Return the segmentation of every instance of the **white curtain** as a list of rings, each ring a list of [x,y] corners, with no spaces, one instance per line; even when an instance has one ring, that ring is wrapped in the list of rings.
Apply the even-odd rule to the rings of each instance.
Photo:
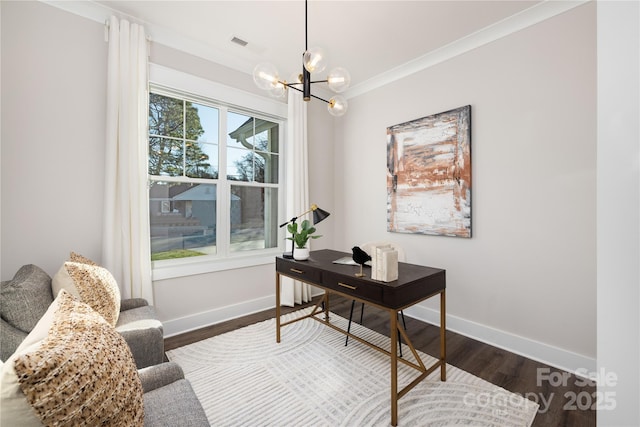
[[[308,163],[307,140],[307,107],[299,91],[288,89],[288,119],[286,161],[287,178],[286,185],[286,218],[288,219],[307,211],[310,206],[308,192]],[[294,306],[311,300],[311,286],[307,284],[282,276],[281,285],[281,305]],[[291,241],[286,240],[286,252],[290,249]],[[298,223],[309,217],[305,216],[299,219]]]
[[[122,298],[142,297],[153,304],[149,236],[147,177],[148,54],[148,47],[144,27],[111,17],[109,24],[108,68],[107,89],[107,117],[105,163],[105,186],[103,238],[103,265],[112,273],[119,284]]]

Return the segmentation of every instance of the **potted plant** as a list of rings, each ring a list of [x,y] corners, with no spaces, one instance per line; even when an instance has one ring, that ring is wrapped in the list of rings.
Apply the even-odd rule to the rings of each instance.
[[[310,221],[305,219],[301,224],[299,229],[297,222],[290,223],[287,228],[288,232],[293,236],[287,238],[288,240],[292,240],[294,243],[293,257],[297,260],[306,260],[309,256],[309,248],[306,246],[309,239],[316,239],[322,237],[321,235],[314,235],[316,228],[311,225]]]

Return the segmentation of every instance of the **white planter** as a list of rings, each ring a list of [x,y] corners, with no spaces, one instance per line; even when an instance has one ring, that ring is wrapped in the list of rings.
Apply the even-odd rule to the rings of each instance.
[[[293,251],[293,258],[296,260],[300,261],[307,260],[309,257],[309,248],[299,248],[295,247]]]

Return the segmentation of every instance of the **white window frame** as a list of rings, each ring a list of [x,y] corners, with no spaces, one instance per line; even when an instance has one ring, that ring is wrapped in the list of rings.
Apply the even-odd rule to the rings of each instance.
[[[164,95],[189,98],[196,102],[207,99],[215,101],[220,112],[220,121],[226,121],[227,111],[249,114],[253,117],[263,118],[276,122],[280,125],[279,139],[279,176],[278,211],[283,212],[286,198],[284,193],[285,165],[287,105],[286,104],[156,64],[150,64],[149,71],[150,91]],[[285,234],[283,229],[278,229],[278,247],[245,252],[228,253],[224,242],[228,243],[229,212],[217,208],[217,239],[224,239],[223,243],[215,256],[202,256],[152,262],[152,280],[160,280],[239,268],[249,267],[273,263],[276,255],[283,253],[285,242]],[[219,159],[219,178],[225,177],[216,181],[218,206],[228,206],[228,195],[232,184],[242,185],[242,182],[226,182],[225,160],[222,155]],[[219,144],[226,144],[226,135],[219,135]],[[223,125],[219,129],[222,134]],[[149,240],[149,235],[143,237]]]

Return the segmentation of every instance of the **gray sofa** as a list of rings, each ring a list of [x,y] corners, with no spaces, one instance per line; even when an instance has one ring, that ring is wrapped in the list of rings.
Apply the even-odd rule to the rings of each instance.
[[[169,362],[142,369],[138,371],[144,391],[145,426],[156,426],[169,427],[182,426],[186,427],[193,426],[210,426],[203,408],[196,396],[189,382],[184,377],[182,369],[176,363]]]
[[[53,301],[51,283],[52,279],[45,271],[33,264],[28,264],[20,268],[12,280],[2,282],[0,288],[0,358],[3,362],[11,355],[33,328]],[[115,329],[122,335],[129,346],[139,369],[161,363],[164,359],[164,343],[162,323],[158,319],[153,307],[148,305],[145,299],[136,298],[122,300],[119,317]]]
[[[162,325],[151,306],[143,299],[122,300],[121,310],[116,329],[123,337],[129,346],[136,362],[144,393],[145,426],[210,426],[201,404],[179,365],[172,362],[162,363],[164,359],[164,346]],[[0,354],[3,362],[7,360],[35,326],[53,301],[50,276],[40,268],[32,264],[21,267],[12,280],[2,282],[0,288]]]

